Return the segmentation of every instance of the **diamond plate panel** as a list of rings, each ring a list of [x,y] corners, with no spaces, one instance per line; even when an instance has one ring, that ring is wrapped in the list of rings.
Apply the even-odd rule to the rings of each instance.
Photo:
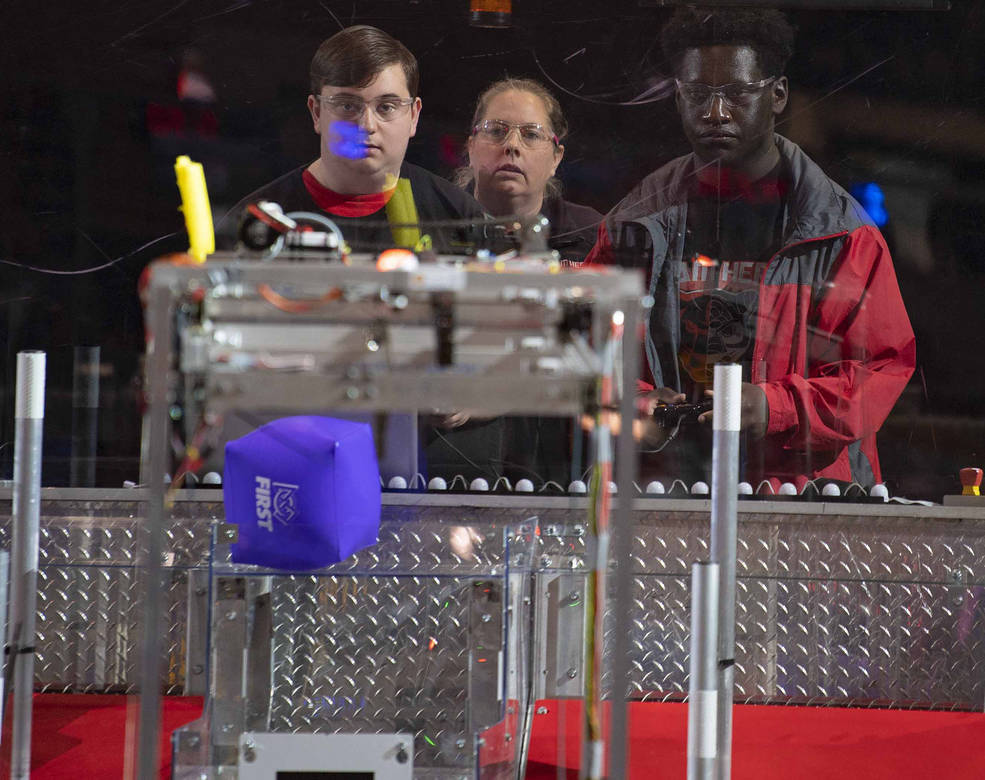
[[[138,534],[144,503],[136,500],[105,500],[88,497],[42,500],[40,532],[35,680],[35,690],[65,692],[135,692],[138,681],[136,667],[143,629],[142,591],[137,583]],[[183,693],[185,683],[188,568],[207,566],[210,537],[208,529],[213,517],[222,513],[221,503],[209,502],[176,502],[165,529],[165,640],[161,685],[166,693]],[[0,499],[0,544],[9,545],[11,530],[11,501]],[[80,496],[98,496],[98,491],[70,491]]]
[[[740,504],[737,696],[757,700],[829,701],[982,708],[985,666],[980,591],[985,582],[985,520],[936,508],[921,509],[841,505]],[[145,508],[139,491],[45,491],[43,495],[37,684],[43,690],[130,690],[141,628],[139,600],[133,578],[137,531]],[[465,554],[449,552],[451,527],[500,527],[537,517],[542,531],[531,563],[535,569],[585,569],[592,546],[584,531],[584,501],[512,496],[464,497],[420,495],[384,506],[384,526],[393,529],[372,556],[349,562],[333,573],[340,577],[383,574],[425,576],[428,571],[459,579],[493,569],[509,556],[509,544],[471,538]],[[708,512],[701,502],[642,500],[635,514],[633,551],[634,613],[627,620],[633,639],[633,690],[646,697],[681,697],[686,689],[689,569],[691,561],[707,557]],[[174,501],[166,526],[166,564],[176,571],[168,589],[169,650],[162,686],[179,691],[183,680],[184,567],[207,566],[211,523],[224,517],[219,493],[201,491],[196,499]],[[0,497],[0,545],[10,545],[10,492]],[[409,521],[422,524],[430,535],[416,539],[396,527]],[[403,552],[411,548],[421,551],[417,561]]]
[[[38,575],[38,612],[36,637],[35,688],[43,692],[135,692],[138,681],[136,665],[143,628],[142,594],[136,583],[135,569],[126,567],[68,566],[41,566]],[[166,660],[161,684],[166,693],[182,693],[185,675],[184,656],[187,591],[187,571],[175,570],[168,573],[168,585],[164,595],[167,613],[165,650]]]
[[[415,765],[430,767],[465,767],[471,762],[467,706],[469,687],[469,593],[474,581],[463,578],[429,577],[276,577],[272,589],[273,637],[273,681],[270,730],[311,732],[406,731],[415,734]]]
[[[935,585],[913,583],[855,582],[740,578],[737,582],[735,700],[749,702],[980,709],[985,698],[985,590],[981,586]],[[635,578],[633,610],[628,624],[631,636],[631,690],[643,700],[683,698],[687,692],[690,633],[689,578],[648,576]]]

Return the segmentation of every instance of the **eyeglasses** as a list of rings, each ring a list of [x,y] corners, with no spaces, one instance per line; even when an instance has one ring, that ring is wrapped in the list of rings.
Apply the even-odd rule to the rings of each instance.
[[[331,96],[317,96],[323,105],[326,104],[333,115],[339,119],[358,123],[369,105],[376,119],[383,122],[389,122],[405,114],[415,101],[415,98],[403,98],[388,96],[382,97],[367,101],[355,96],[345,95],[335,95]]]
[[[753,103],[764,88],[778,79],[774,76],[755,82],[738,82],[717,86],[713,86],[697,82],[683,82],[675,79],[678,92],[685,101],[693,106],[704,106],[715,96],[720,97],[725,104],[733,108],[748,106]]]
[[[473,127],[473,135],[488,143],[502,144],[506,142],[513,130],[516,130],[521,144],[530,149],[543,148],[551,144],[556,146],[560,143],[557,136],[539,124],[535,123],[514,124],[495,119],[488,119]]]

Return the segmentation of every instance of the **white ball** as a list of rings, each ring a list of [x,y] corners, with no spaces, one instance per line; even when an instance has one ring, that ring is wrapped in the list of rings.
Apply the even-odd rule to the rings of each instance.
[[[781,484],[779,491],[779,495],[790,496],[795,496],[798,494],[796,486],[793,483],[785,482]]]
[[[531,480],[527,479],[521,479],[516,483],[515,490],[517,492],[523,492],[532,493],[534,489],[534,486]]]
[[[209,485],[222,485],[222,477],[218,472],[211,471],[206,473],[202,479],[202,484]]]
[[[836,497],[841,495],[840,489],[838,485],[833,483],[829,483],[824,485],[822,489],[822,496]]]
[[[870,496],[874,498],[880,498],[884,501],[888,501],[889,495],[887,487],[884,484],[880,483],[873,486],[870,490]]]
[[[407,488],[407,482],[405,478],[399,475],[390,478],[387,485],[389,489],[403,490]]]
[[[746,482],[739,482],[737,487],[737,491],[738,495],[753,495],[753,489],[750,483]]]
[[[433,477],[428,483],[428,490],[447,490],[447,485],[446,480],[440,477]]]
[[[709,495],[709,487],[706,483],[702,481],[698,481],[693,484],[690,491],[692,495]]]
[[[489,491],[489,486],[487,480],[483,478],[479,477],[472,480],[469,487],[470,491]]]
[[[665,489],[664,485],[659,481],[655,480],[648,483],[646,487],[646,494],[665,494]]]
[[[569,493],[576,493],[583,494],[587,492],[587,488],[585,483],[581,480],[573,480],[569,485],[567,489]]]

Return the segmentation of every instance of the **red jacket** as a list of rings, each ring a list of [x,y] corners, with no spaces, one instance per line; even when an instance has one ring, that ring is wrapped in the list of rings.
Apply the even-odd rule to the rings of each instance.
[[[776,136],[785,171],[791,178],[783,227],[784,247],[772,257],[760,283],[751,379],[765,391],[770,417],[760,456],[749,460],[763,464],[751,478],[774,477],[785,480],[825,477],[869,484],[882,481],[875,438],[915,367],[915,340],[884,239],[857,202],[789,140]],[[655,303],[646,326],[647,384],[682,388],[677,352],[681,340],[678,279],[687,209],[687,189],[695,164],[692,154],[670,162],[647,177],[609,213],[587,262],[613,263],[612,241],[630,221],[645,228],[653,251],[648,286]]]

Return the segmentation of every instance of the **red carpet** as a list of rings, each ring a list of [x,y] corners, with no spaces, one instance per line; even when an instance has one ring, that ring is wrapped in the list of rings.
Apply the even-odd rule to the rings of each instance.
[[[121,780],[128,748],[133,749],[134,738],[127,739],[128,698],[121,695],[94,695],[35,694],[33,707],[31,780]],[[161,741],[161,778],[170,778],[170,733],[176,728],[200,716],[203,702],[200,697],[165,697],[162,725],[165,733]],[[11,726],[9,706],[3,730],[2,777],[9,778]],[[134,729],[137,719],[137,701],[135,697],[131,702],[130,727]]]
[[[732,780],[892,780],[905,779],[977,780],[985,778],[985,714],[941,712],[810,707],[738,705],[734,711]],[[687,705],[679,703],[634,703],[630,705],[630,780],[682,779],[686,776]],[[542,702],[549,712],[535,716],[526,780],[551,780],[577,777],[576,770],[559,771],[558,767],[577,767],[580,753],[581,702]]]
[[[915,711],[739,705],[734,712],[733,780],[855,780],[885,780],[935,778],[958,780],[985,778],[985,714]],[[121,696],[41,694],[35,696],[31,780],[65,780],[77,778],[117,780],[123,776],[127,720],[127,699]],[[633,703],[630,707],[630,780],[684,779],[687,709],[685,704]],[[527,780],[551,780],[575,778],[580,748],[580,703],[542,702],[548,712],[535,715]],[[201,699],[167,696],[162,722],[167,733],[201,714]],[[4,729],[3,778],[9,777],[9,717]],[[169,778],[170,752],[168,741],[162,737],[162,777]]]

